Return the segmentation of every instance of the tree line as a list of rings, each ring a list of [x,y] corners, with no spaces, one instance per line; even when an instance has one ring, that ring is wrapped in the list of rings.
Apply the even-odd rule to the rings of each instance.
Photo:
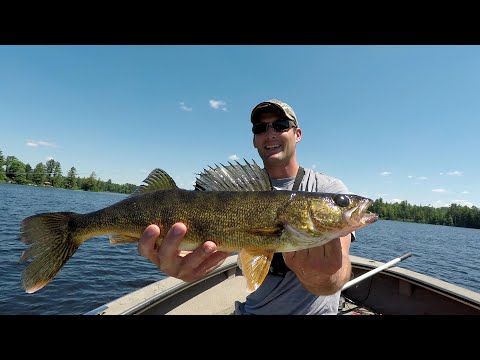
[[[33,169],[29,163],[25,164],[13,156],[4,157],[0,149],[0,183],[5,182],[20,184],[31,184],[39,186],[49,186],[70,189],[81,189],[87,191],[102,191],[131,194],[138,186],[132,184],[118,184],[112,183],[111,179],[104,181],[98,178],[93,171],[89,177],[79,177],[75,167],[71,167],[66,176],[63,176],[60,162],[51,159],[44,164],[39,162]],[[448,207],[435,208],[430,206],[422,206],[412,205],[405,201],[398,203],[388,203],[379,198],[370,206],[370,211],[377,213],[380,219],[432,224],[463,227],[480,229],[480,209],[474,206],[470,208],[456,204],[452,204]]]
[[[412,205],[405,201],[398,203],[385,203],[382,198],[378,198],[371,206],[369,210],[378,214],[380,219],[441,225],[480,229],[480,209],[475,206],[471,207],[463,206],[456,204],[452,204],[448,207],[440,207],[436,208],[429,206],[422,206]]]
[[[27,185],[29,184],[39,186],[47,186],[70,189],[81,189],[86,191],[105,192],[110,192],[130,194],[137,188],[137,185],[127,183],[123,184],[112,183],[111,179],[104,181],[97,177],[94,171],[89,177],[79,177],[75,167],[71,167],[66,176],[62,175],[62,168],[60,163],[52,159],[48,160],[45,164],[40,162],[33,167],[29,164],[24,163],[14,156],[9,156],[5,157],[0,149],[0,183],[10,183]]]

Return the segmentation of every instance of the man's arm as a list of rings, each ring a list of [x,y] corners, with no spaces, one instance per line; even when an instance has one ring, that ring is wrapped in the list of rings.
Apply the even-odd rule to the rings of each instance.
[[[294,272],[304,287],[313,294],[320,295],[328,295],[333,294],[340,290],[346,282],[350,281],[351,273],[351,264],[349,256],[349,251],[351,240],[351,234],[347,236],[335,239],[322,246],[317,247],[294,252],[289,252],[283,254],[286,265]]]
[[[208,241],[198,248],[190,252],[178,250],[179,246],[187,231],[186,226],[182,223],[176,223],[169,230],[159,246],[155,244],[160,234],[160,228],[156,225],[149,225],[144,232],[138,243],[138,250],[139,254],[148,259],[167,275],[189,282],[200,279],[222,264],[229,255],[229,252],[216,251],[216,245],[213,241]]]

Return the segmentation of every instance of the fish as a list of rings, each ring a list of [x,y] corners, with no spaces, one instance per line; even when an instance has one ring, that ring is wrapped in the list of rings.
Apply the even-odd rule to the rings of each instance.
[[[102,235],[109,235],[111,244],[133,243],[138,241],[147,226],[154,223],[160,227],[159,245],[174,222],[183,222],[188,230],[179,247],[179,251],[193,251],[208,240],[215,242],[218,251],[238,253],[238,257],[249,291],[255,291],[267,275],[274,252],[290,252],[323,245],[335,238],[341,237],[375,222],[379,215],[366,211],[373,201],[365,197],[348,193],[321,193],[298,191],[274,190],[267,173],[254,161],[250,163],[244,159],[244,164],[239,162],[209,166],[197,175],[196,182],[193,190],[179,188],[167,172],[159,168],[154,169],[137,189],[129,196],[114,204],[96,211],[83,214],[72,212],[55,212],[36,214],[22,220],[20,228],[20,240],[27,246],[21,255],[20,262],[29,264],[22,271],[21,285],[27,293],[34,293],[50,283],[65,264],[74,254],[81,244],[90,239]]]

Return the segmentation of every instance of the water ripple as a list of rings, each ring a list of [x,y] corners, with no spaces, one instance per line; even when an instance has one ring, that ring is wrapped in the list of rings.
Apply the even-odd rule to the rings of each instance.
[[[480,266],[476,260],[480,254],[480,230],[423,224],[407,223],[381,220],[357,232],[357,240],[351,245],[351,254],[381,261],[386,262],[407,252],[411,252],[415,255],[401,262],[398,266],[434,277],[475,291],[480,292]]]
[[[155,266],[138,254],[136,244],[111,245],[107,236],[99,236],[88,241],[81,246],[50,284],[34,294],[27,294],[20,286],[21,273],[25,265],[18,262],[25,247],[19,238],[20,223],[25,217],[43,212],[62,211],[73,211],[84,213],[100,209],[123,199],[125,195],[106,193],[94,193],[71,190],[0,184],[0,314],[82,314],[99,306],[165,277]],[[399,266],[431,276],[480,292],[480,264],[476,261],[480,254],[480,230],[388,221],[380,221],[356,232],[357,240],[351,245],[351,254],[385,262],[411,251],[415,255],[401,262]]]

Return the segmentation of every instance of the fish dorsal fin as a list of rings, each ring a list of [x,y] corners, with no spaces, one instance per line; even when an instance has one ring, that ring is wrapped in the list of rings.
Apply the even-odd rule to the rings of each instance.
[[[252,292],[256,290],[261,284],[264,280],[269,270],[273,256],[274,252],[270,251],[250,250],[242,249],[238,256],[240,261],[242,272],[247,282],[247,287],[248,291]]]
[[[220,166],[215,165],[215,168],[210,167],[199,174],[196,180],[195,189],[203,191],[269,191],[273,189],[269,178],[266,172],[257,165],[254,160],[252,165],[245,160],[244,166],[237,161],[233,164],[229,162],[227,166],[220,164]]]
[[[178,188],[174,180],[163,170],[158,168],[153,170],[143,182],[146,183],[141,185],[133,192],[131,196],[133,196],[148,192],[152,192],[158,190],[162,190]]]

